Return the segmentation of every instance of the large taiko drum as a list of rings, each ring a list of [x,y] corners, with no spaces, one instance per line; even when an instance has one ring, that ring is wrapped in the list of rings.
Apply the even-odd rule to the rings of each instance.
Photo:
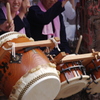
[[[87,73],[91,76],[92,80],[92,82],[93,83],[89,84],[87,92],[91,94],[93,94],[100,93],[100,59],[96,60],[93,59],[92,61],[85,66],[86,68]]]
[[[65,98],[75,94],[82,90],[82,89],[87,87],[88,83],[90,80],[90,78],[86,73],[85,67],[82,65],[80,61],[76,61],[76,62],[74,61],[72,62],[68,62],[57,65],[57,70],[61,71],[60,72],[60,75],[61,87],[60,91],[55,99],[56,100],[60,99],[61,98]]]
[[[14,58],[9,51],[0,62],[0,86],[2,91],[9,99],[10,100],[48,100],[53,100],[57,95],[60,89],[60,81],[58,72],[56,69],[56,65],[50,62],[49,60],[43,52],[38,48],[33,47],[35,48],[34,49],[26,48],[24,48],[21,50],[16,51],[16,54]],[[20,43],[24,42],[28,42],[32,41],[24,35],[20,33],[14,32],[9,32],[0,36],[0,50],[4,45],[5,43],[9,42]]]

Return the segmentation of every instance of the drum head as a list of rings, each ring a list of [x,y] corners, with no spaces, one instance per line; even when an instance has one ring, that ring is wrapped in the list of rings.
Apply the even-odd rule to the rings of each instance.
[[[40,99],[45,100],[54,100],[54,99],[57,95],[60,89],[60,86],[59,81],[56,77],[52,76],[54,77],[49,76],[47,77],[46,77],[38,81],[34,84],[31,85],[28,89],[23,96],[21,100],[42,100]]]
[[[100,78],[94,81],[97,83],[92,82],[88,87],[91,89],[86,91],[91,94],[100,93]]]
[[[61,89],[59,93],[56,98],[56,99],[65,98],[77,93],[87,86],[89,81],[89,80],[86,79],[90,77],[88,75],[84,75],[81,77],[83,77],[80,81],[80,77],[76,77],[72,79],[69,80],[69,84],[68,85],[67,81],[62,82],[61,85]]]

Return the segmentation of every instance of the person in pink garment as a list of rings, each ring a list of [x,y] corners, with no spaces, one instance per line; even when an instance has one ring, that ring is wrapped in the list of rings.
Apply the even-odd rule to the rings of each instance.
[[[14,31],[14,26],[13,19],[9,24],[6,20],[4,23],[0,24],[0,33],[2,30],[7,31]],[[0,0],[0,6],[1,8],[4,2],[5,4],[5,1],[4,0]]]
[[[7,20],[7,16],[6,3],[8,2],[10,5],[10,7],[12,19],[14,23],[14,28],[15,26],[14,31],[15,31],[19,32],[23,34],[25,34],[29,37],[31,37],[30,29],[29,24],[26,18],[27,9],[30,7],[30,3],[29,0],[5,0],[5,2],[3,2],[0,8],[0,24],[2,24]],[[10,30],[7,31],[2,29],[2,32],[1,30],[0,35],[4,34],[4,33],[9,31]]]

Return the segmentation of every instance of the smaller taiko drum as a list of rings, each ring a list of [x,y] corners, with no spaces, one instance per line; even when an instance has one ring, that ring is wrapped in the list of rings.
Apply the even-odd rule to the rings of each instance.
[[[92,80],[91,85],[90,83],[87,89],[87,92],[91,94],[93,94],[100,93],[100,59],[96,60],[93,60],[85,66],[86,68],[87,73],[91,76]]]
[[[83,88],[87,87],[88,83],[90,80],[90,78],[86,73],[85,67],[82,65],[80,61],[76,61],[78,62],[69,62],[62,64],[57,65],[57,70],[61,71],[60,72],[60,75],[61,87],[60,91],[55,99],[56,100],[60,99],[61,98],[65,98],[77,93],[83,89]]]
[[[50,62],[49,60],[43,52],[37,47],[26,47],[28,48],[23,48],[19,50],[15,51],[15,57],[9,52],[6,54],[4,56],[2,60],[0,60],[0,86],[2,91],[9,99],[10,100],[48,100],[53,100],[57,95],[60,89],[60,81],[58,72],[56,69],[56,65]],[[27,43],[32,41],[32,39],[30,39],[23,34],[15,32],[9,32],[0,36],[0,49],[5,48],[6,47],[3,47],[6,42],[10,42],[19,43],[27,42]],[[7,50],[6,48],[5,50]]]

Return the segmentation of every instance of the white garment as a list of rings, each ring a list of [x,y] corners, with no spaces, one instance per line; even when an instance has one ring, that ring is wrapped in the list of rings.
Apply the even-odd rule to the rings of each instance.
[[[75,7],[77,3],[78,1],[79,3],[79,0],[75,0]]]
[[[76,28],[76,25],[69,25],[71,24],[67,21],[67,17],[68,19],[72,19],[75,18],[76,14],[75,10],[73,9],[71,4],[68,0],[67,2],[64,7],[65,7],[65,11],[62,13],[63,17],[63,19],[65,26],[66,35],[66,39],[69,40],[74,41]]]

